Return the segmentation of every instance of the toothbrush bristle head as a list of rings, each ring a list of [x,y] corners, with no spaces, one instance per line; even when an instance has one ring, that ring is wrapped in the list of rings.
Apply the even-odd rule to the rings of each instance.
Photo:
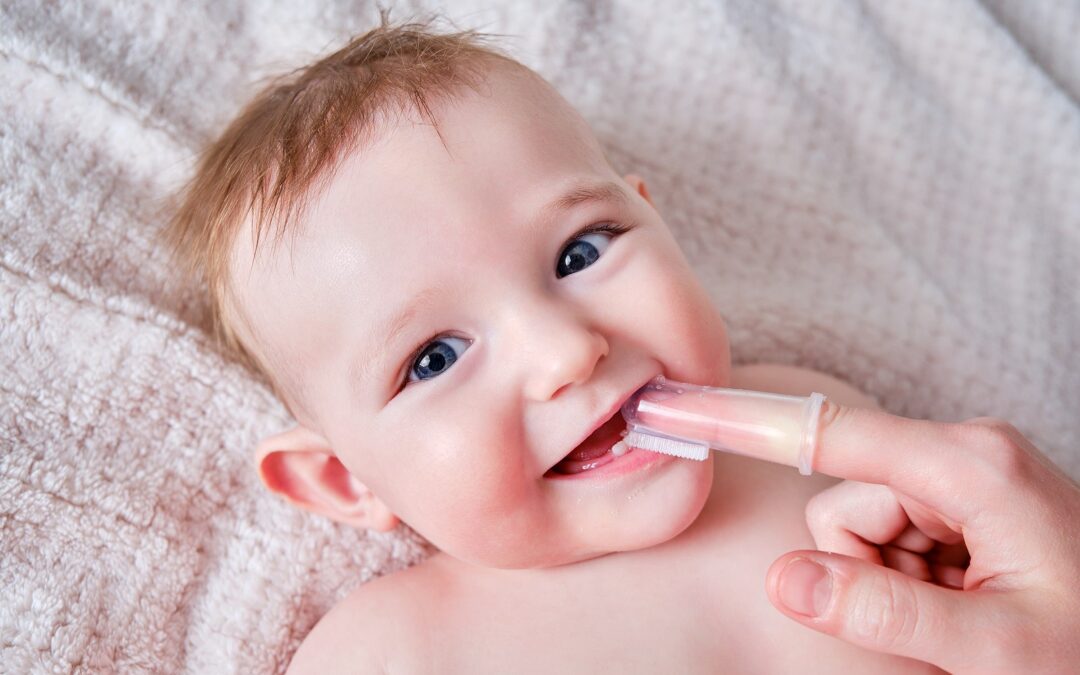
[[[629,446],[670,455],[682,458],[704,461],[708,456],[709,450],[708,446],[644,433],[631,430],[623,441]]]

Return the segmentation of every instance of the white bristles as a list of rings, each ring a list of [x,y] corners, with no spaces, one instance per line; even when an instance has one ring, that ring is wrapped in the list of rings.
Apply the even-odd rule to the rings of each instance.
[[[629,446],[689,459],[703,461],[709,456],[709,446],[656,436],[635,431],[630,431],[623,441]]]

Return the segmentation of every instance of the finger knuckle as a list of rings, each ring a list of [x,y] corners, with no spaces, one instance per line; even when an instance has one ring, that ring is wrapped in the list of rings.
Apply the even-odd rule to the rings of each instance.
[[[1015,429],[1006,422],[992,418],[979,418],[987,422],[965,423],[965,446],[974,452],[985,464],[993,476],[1011,483],[1025,476],[1029,468],[1028,456],[1021,444],[1016,441]]]
[[[855,586],[854,611],[850,612],[851,631],[858,639],[877,646],[892,649],[902,649],[912,643],[920,630],[920,616],[914,592],[909,585],[888,574],[877,574],[866,582]]]

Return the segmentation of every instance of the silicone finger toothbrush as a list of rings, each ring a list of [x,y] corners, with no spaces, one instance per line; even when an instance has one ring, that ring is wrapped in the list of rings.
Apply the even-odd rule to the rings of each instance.
[[[818,420],[825,396],[817,392],[805,397],[680,383],[658,376],[644,386],[623,405],[621,412],[629,427],[625,442],[629,446],[690,459],[705,460],[710,449],[739,454],[797,467],[802,474],[810,476],[817,443]]]

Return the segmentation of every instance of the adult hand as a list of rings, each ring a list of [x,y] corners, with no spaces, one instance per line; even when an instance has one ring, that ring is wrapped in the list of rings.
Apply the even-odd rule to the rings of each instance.
[[[1012,426],[994,418],[979,418],[956,424],[900,418],[880,411],[848,407],[828,401],[822,415],[814,470],[848,480],[816,495],[807,506],[807,522],[820,551],[796,551],[783,555],[769,568],[766,585],[770,601],[787,616],[811,628],[872,650],[914,658],[957,673],[1077,672],[1080,667],[1080,488]]]

